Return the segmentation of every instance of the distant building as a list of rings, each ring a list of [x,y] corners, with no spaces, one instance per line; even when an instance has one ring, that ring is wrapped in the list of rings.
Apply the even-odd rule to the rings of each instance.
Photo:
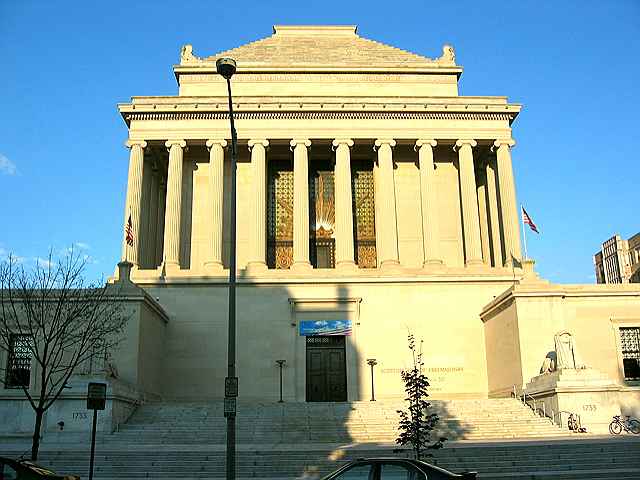
[[[640,283],[640,233],[638,233],[627,240],[623,240],[618,234],[607,240],[602,245],[602,249],[594,255],[594,260],[597,283]]]

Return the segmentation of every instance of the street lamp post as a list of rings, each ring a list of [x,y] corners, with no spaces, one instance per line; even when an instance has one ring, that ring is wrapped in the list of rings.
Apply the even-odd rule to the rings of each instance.
[[[375,401],[374,384],[374,366],[378,364],[377,363],[376,359],[367,359],[367,364],[370,365],[371,371],[371,397],[370,401]]]
[[[228,297],[228,371],[225,383],[225,415],[227,419],[227,431],[226,474],[227,480],[235,480],[236,472],[236,405],[235,401],[237,396],[236,361],[236,222],[236,167],[237,135],[234,124],[231,88],[230,80],[236,70],[236,61],[230,58],[221,58],[216,61],[217,72],[226,80],[228,92],[229,113],[231,134],[231,187],[230,196],[231,200],[230,227],[230,263]],[[235,383],[235,389],[231,388]]]
[[[279,367],[280,385],[279,383],[280,389],[280,396],[279,403],[283,403],[283,368],[286,363],[286,360],[281,359],[283,360],[276,360],[276,363]]]

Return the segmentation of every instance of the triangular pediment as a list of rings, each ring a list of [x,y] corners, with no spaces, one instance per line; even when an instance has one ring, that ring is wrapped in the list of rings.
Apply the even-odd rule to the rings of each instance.
[[[269,37],[205,58],[199,58],[193,55],[190,48],[186,56],[183,51],[181,65],[191,65],[214,62],[218,58],[225,56],[235,58],[240,69],[253,68],[281,68],[286,67],[294,69],[373,69],[397,68],[408,69],[431,69],[441,67],[455,67],[455,55],[452,47],[444,45],[442,56],[432,59],[375,41],[361,37],[357,33],[357,26],[274,26],[274,33]]]

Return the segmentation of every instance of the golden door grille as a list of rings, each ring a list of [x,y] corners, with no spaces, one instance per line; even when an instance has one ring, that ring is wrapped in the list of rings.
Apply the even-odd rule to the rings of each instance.
[[[334,170],[329,170],[328,162],[319,163],[318,168],[311,173],[309,184],[310,237],[310,261],[315,268],[335,268],[335,242],[334,237],[335,215]]]
[[[376,268],[377,264],[375,227],[375,195],[373,175],[373,163],[370,161],[356,161],[352,163],[352,195],[354,218],[356,261],[360,268]]]
[[[269,268],[286,269],[290,267],[293,261],[293,200],[294,196],[293,185],[293,174],[291,161],[277,161],[270,165],[268,172],[267,205],[267,263]]]

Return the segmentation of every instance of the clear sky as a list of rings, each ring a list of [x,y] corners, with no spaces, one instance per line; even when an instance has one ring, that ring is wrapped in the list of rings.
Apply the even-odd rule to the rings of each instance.
[[[640,177],[638,80],[640,76],[640,1],[414,1],[216,1],[62,1],[0,0],[0,257],[10,251],[32,263],[52,249],[59,251],[74,244],[92,258],[89,277],[112,274],[120,253],[128,152],[123,146],[128,131],[115,106],[135,95],[176,95],[177,89],[171,66],[179,61],[180,46],[192,42],[196,55],[205,56],[271,35],[272,24],[356,24],[360,35],[430,57],[439,56],[443,42],[455,45],[457,62],[465,67],[461,82],[461,95],[507,95],[511,102],[525,105],[513,126],[516,143],[513,156],[518,198],[538,225],[542,235],[528,234],[529,255],[537,260],[539,273],[553,281],[567,283],[594,283],[592,256],[604,241],[616,232],[626,237],[640,231],[638,184]]]

